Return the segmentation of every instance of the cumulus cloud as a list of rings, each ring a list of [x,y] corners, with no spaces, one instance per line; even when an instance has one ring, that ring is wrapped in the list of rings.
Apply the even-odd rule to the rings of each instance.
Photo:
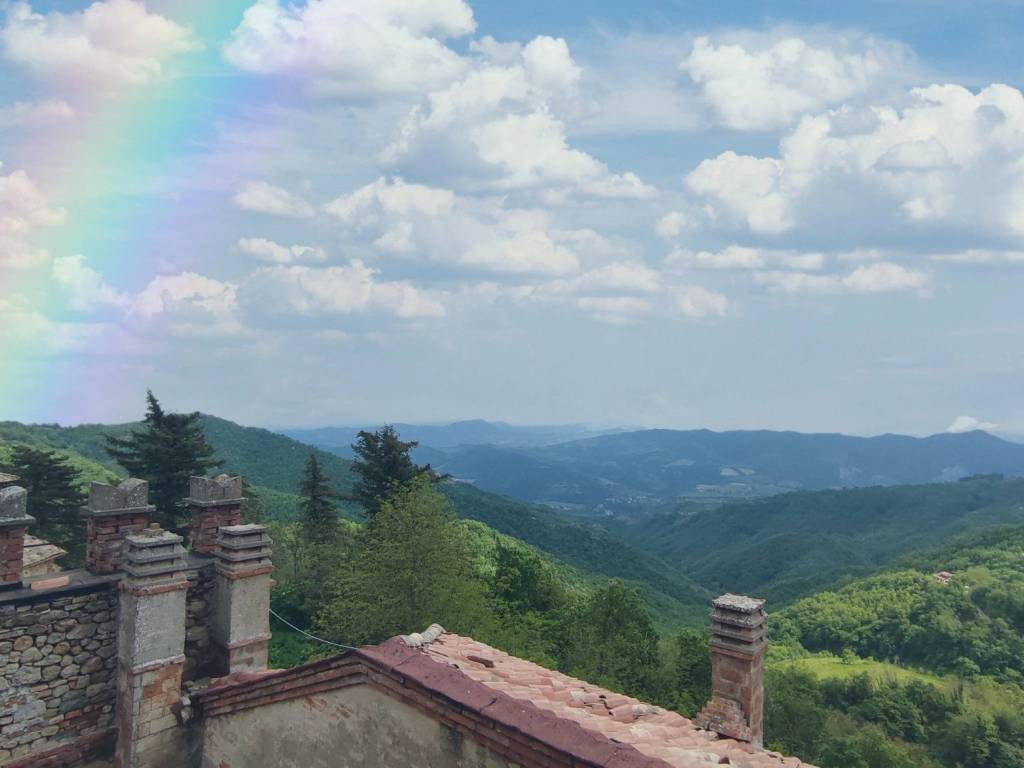
[[[729,312],[729,299],[725,296],[698,285],[688,285],[677,288],[674,292],[675,307],[677,311],[688,318],[697,319],[712,317],[723,317]]]
[[[299,245],[285,246],[271,240],[262,238],[240,238],[237,244],[239,249],[244,253],[260,261],[283,264],[306,261],[322,261],[326,260],[326,254],[321,248]]]
[[[135,0],[98,0],[82,11],[37,13],[25,2],[14,3],[7,11],[0,33],[0,45],[7,59],[23,66],[38,76],[60,85],[83,83],[101,88],[147,85],[166,75],[166,64],[172,57],[200,47],[189,30],[162,16],[148,12],[143,3]]]
[[[234,196],[233,201],[240,209],[286,217],[297,218],[311,218],[314,214],[314,207],[304,199],[284,188],[260,181],[249,181],[241,191]]]
[[[860,95],[904,65],[905,52],[900,46],[871,38],[831,35],[818,45],[792,34],[773,40],[755,40],[717,44],[708,37],[698,37],[689,56],[681,65],[701,90],[703,96],[721,124],[739,130],[766,130],[788,126],[800,117]]]
[[[860,265],[845,275],[834,275],[810,274],[803,272],[769,271],[759,272],[754,275],[755,281],[776,292],[787,293],[846,293],[865,294],[910,291],[926,297],[930,293],[932,278],[929,273],[911,269],[893,262],[879,261]]]
[[[800,270],[819,270],[825,266],[826,259],[824,254],[813,252],[798,252],[783,250],[757,248],[735,245],[730,245],[717,251],[700,250],[694,251],[682,248],[674,248],[665,259],[666,265],[674,269],[687,268],[697,268],[719,270],[739,270],[762,269],[770,265],[784,268]]]
[[[951,433],[963,433],[977,430],[990,431],[997,428],[998,424],[991,422],[980,420],[972,416],[960,415],[947,427],[946,432]]]
[[[37,229],[62,223],[65,215],[64,209],[53,206],[24,170],[17,170],[7,175],[0,174],[0,271],[31,269],[46,265],[49,261],[47,251],[31,246],[31,236]]]
[[[19,127],[64,121],[73,117],[75,113],[73,108],[65,101],[57,100],[43,100],[32,102],[25,102],[19,101],[7,107],[0,108],[0,128]]]
[[[276,314],[325,315],[382,314],[408,319],[444,316],[445,310],[441,295],[425,291],[405,281],[380,281],[376,270],[355,259],[349,265],[318,268],[299,266],[280,266],[260,268],[253,273],[243,286],[243,296],[248,304]]]
[[[80,255],[57,257],[53,262],[52,273],[53,279],[67,294],[71,308],[78,311],[88,311],[96,308],[109,307],[126,307],[129,300],[127,296],[107,284],[99,272],[86,265],[84,257]]]
[[[128,310],[127,319],[139,330],[163,332],[182,337],[227,336],[241,334],[244,329],[238,317],[237,285],[190,272],[174,275],[163,275],[153,278],[141,292],[135,296]]]
[[[599,198],[650,198],[656,191],[632,173],[617,174],[591,155],[569,145],[563,114],[578,97],[579,68],[573,60],[564,40],[541,36],[522,46],[486,46],[477,49],[482,55],[469,72],[445,88],[429,93],[425,104],[415,107],[403,124],[399,138],[386,149],[383,159],[394,166],[435,177],[442,177],[454,186],[498,190],[547,190],[550,203],[571,192]]]
[[[841,213],[849,227],[849,211],[869,205],[874,225],[908,233],[954,228],[976,235],[980,228],[1018,236],[1024,231],[1024,93],[1006,85],[991,85],[975,93],[958,85],[935,85],[910,91],[903,106],[847,107],[804,119],[781,141],[779,157],[752,157],[729,151],[701,163],[687,178],[687,188],[706,200],[719,227],[733,223],[758,234],[773,235],[838,222]]]
[[[449,190],[382,177],[329,203],[324,209],[339,221],[346,235],[355,243],[362,243],[378,254],[426,260],[508,275],[564,275],[577,273],[583,266],[583,253],[592,261],[621,255],[612,244],[592,230],[563,230],[555,226],[549,213],[534,209],[507,208],[501,199],[457,195]]]
[[[1024,251],[1012,250],[970,249],[963,251],[940,254],[934,254],[930,257],[932,261],[957,264],[987,264],[991,265],[1010,264],[1024,264]]]
[[[463,0],[311,0],[304,4],[282,4],[275,0],[259,0],[246,10],[224,51],[228,61],[243,70],[260,74],[299,77],[309,81],[317,93],[348,96],[381,93],[415,92],[444,85],[464,71],[467,63],[443,42],[448,38],[465,36],[476,29],[472,11]]]

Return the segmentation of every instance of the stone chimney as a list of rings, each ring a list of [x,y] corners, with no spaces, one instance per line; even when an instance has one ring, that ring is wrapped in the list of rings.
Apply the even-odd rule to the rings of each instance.
[[[24,488],[9,486],[0,490],[0,590],[19,588],[22,584],[24,549],[24,540],[27,526],[35,523],[35,519],[27,514],[27,492]]]
[[[694,720],[700,726],[726,737],[748,742],[759,748],[763,746],[763,720],[764,686],[763,660],[766,647],[764,600],[729,594],[714,599],[711,615],[711,637],[709,645],[712,670],[712,684],[711,699]]]
[[[119,571],[123,561],[126,535],[141,533],[147,527],[150,515],[156,508],[148,503],[148,482],[138,479],[129,479],[116,486],[93,482],[90,487],[89,500],[82,514],[87,523],[86,566],[91,572],[100,574],[113,573]]]
[[[218,546],[213,595],[212,639],[220,654],[220,673],[225,674],[241,671],[253,671],[266,669],[270,635],[269,614],[272,582],[271,541],[264,525],[240,525],[220,528],[217,542]]]
[[[151,528],[126,536],[119,612],[118,653],[119,661],[117,703],[118,739],[115,760],[116,768],[170,768],[182,765],[183,735],[175,714],[180,702],[186,626],[186,593],[188,586],[186,556],[181,536],[162,530],[155,523]]]
[[[190,545],[193,552],[211,554],[217,553],[217,537],[219,528],[239,525],[241,521],[241,507],[243,502],[242,483],[241,477],[222,474],[213,478],[194,476],[190,478],[190,496],[184,500],[189,509],[191,517]]]

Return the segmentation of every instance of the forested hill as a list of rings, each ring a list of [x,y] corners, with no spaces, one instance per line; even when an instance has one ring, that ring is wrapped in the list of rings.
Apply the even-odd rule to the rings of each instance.
[[[785,494],[757,500],[733,503],[691,514],[679,513],[659,516],[616,528],[629,541],[681,570],[712,591],[726,589],[767,597],[777,605],[834,585],[844,579],[877,571],[905,553],[938,545],[962,533],[1008,523],[1024,523],[1024,480],[988,476],[948,483]]]
[[[621,578],[642,585],[649,606],[654,610],[661,624],[695,624],[704,621],[709,594],[684,574],[598,528],[566,520],[547,508],[491,494],[462,483],[446,483],[443,488],[458,516],[483,522],[497,531],[519,539],[594,577]],[[297,489],[303,466],[311,451],[315,451],[331,483],[344,495],[352,490],[353,476],[350,461],[265,429],[246,427],[206,414],[202,418],[203,429],[224,471],[242,474],[261,497],[270,515],[285,518],[295,515],[298,502]],[[138,424],[65,426],[52,425],[24,425],[14,422],[0,422],[0,444],[22,443],[56,449],[94,470],[90,479],[108,479],[99,475],[118,469],[104,451],[105,434],[124,434]],[[343,504],[343,511],[353,519],[359,516],[354,504]]]
[[[762,496],[786,491],[936,482],[987,472],[1024,476],[1024,445],[1012,443],[983,432],[935,435],[924,438],[895,435],[869,437],[765,431],[683,431],[658,429],[607,434],[550,445],[508,445],[500,443],[500,435],[473,445],[436,445],[424,439],[417,458],[484,489],[526,500],[604,507],[614,511],[631,511],[639,499],[663,499],[681,496],[726,499]],[[308,441],[348,456],[348,444],[316,431],[309,433]],[[454,439],[448,433],[438,439]]]

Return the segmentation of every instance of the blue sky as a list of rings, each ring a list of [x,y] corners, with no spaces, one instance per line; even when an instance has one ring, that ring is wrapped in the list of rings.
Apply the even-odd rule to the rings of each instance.
[[[1024,372],[1024,96],[1019,51],[1022,2],[496,2],[461,0],[313,0],[308,3],[103,0],[95,3],[19,2],[0,5],[0,411],[0,418],[70,422],[134,418],[149,386],[173,408],[203,410],[256,425],[298,425],[489,418],[521,423],[556,422],[921,434],[978,427],[1024,434],[1020,381]]]

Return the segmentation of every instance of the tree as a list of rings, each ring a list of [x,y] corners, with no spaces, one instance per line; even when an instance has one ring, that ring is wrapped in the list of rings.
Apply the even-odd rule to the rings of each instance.
[[[49,450],[42,450],[23,445],[15,445],[5,470],[19,477],[19,484],[28,491],[27,512],[37,520],[32,532],[67,549],[73,556],[80,555],[84,545],[80,515],[80,507],[85,504],[86,498],[81,486],[81,474],[64,458]]]
[[[151,391],[147,391],[147,411],[141,430],[134,430],[125,437],[107,437],[106,452],[131,475],[148,481],[150,485],[150,500],[156,507],[156,518],[166,529],[179,530],[184,522],[181,518],[179,502],[187,492],[190,476],[206,474],[221,463],[214,458],[214,451],[206,440],[199,419],[200,413],[181,414],[165,412]]]
[[[430,478],[421,475],[398,489],[380,505],[378,512],[360,533],[352,556],[346,561],[333,585],[333,595],[318,621],[321,631],[346,643],[376,642],[395,634],[421,631],[436,621],[447,629],[481,637],[488,633],[493,620],[486,602],[486,585],[473,568],[466,533],[451,511],[447,499],[431,487]]]
[[[650,615],[644,605],[638,589],[626,586],[621,580],[612,580],[592,595],[575,615],[568,616],[566,657],[563,665],[572,675],[643,698],[654,698],[659,663],[658,638]]]
[[[710,697],[711,687],[711,672],[707,633],[697,629],[682,629],[674,639],[672,646],[672,652],[674,664],[674,680],[677,697],[675,708],[686,716],[693,718]]]
[[[302,499],[300,506],[300,512],[304,535],[308,543],[317,545],[328,544],[336,539],[338,515],[335,503],[338,495],[323,472],[322,466],[314,453],[310,453],[300,485],[300,492]]]
[[[387,425],[374,432],[359,431],[356,443],[351,446],[357,457],[353,464],[353,468],[359,476],[351,498],[362,506],[367,517],[372,518],[380,509],[382,502],[397,488],[409,483],[414,479],[425,475],[432,483],[444,478],[435,473],[429,465],[423,466],[415,465],[410,456],[410,451],[419,444],[414,441],[402,441],[393,426]]]

